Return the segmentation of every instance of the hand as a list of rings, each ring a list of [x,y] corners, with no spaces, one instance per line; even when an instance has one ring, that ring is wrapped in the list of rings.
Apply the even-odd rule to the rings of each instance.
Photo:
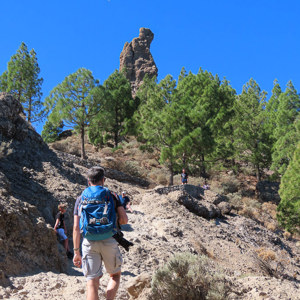
[[[82,261],[81,255],[80,254],[75,252],[74,254],[73,261],[74,265],[77,267],[81,267]]]

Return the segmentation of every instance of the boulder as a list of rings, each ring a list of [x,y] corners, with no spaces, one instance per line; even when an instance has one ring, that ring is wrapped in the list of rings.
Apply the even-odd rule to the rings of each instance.
[[[127,290],[133,300],[139,297],[145,288],[150,288],[151,282],[151,278],[150,274],[144,273],[140,274],[140,275],[129,280],[127,284]]]

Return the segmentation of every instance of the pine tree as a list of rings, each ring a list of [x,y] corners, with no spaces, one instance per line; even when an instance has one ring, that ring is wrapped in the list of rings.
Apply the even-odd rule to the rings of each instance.
[[[7,71],[5,71],[0,77],[0,92],[6,92],[7,88]]]
[[[57,125],[62,120],[66,126],[74,127],[79,131],[81,139],[81,157],[86,158],[84,145],[86,128],[94,117],[98,114],[101,109],[101,99],[99,99],[98,86],[98,81],[94,79],[91,71],[81,67],[78,71],[66,77],[62,83],[58,85],[51,91],[49,96],[44,100],[48,111],[52,111],[49,117],[49,121]]]
[[[288,167],[281,180],[280,188],[279,193],[281,200],[278,207],[278,212],[277,216],[278,220],[282,226],[290,232],[300,232],[300,175],[300,141],[297,146],[292,159]],[[300,134],[300,132],[297,133]]]
[[[46,143],[52,143],[58,140],[59,139],[59,135],[63,130],[64,125],[62,121],[61,121],[57,124],[55,124],[51,122],[48,119],[45,124],[42,131],[41,135],[43,139]]]
[[[261,90],[257,83],[251,78],[248,83],[244,85],[242,93],[237,98],[235,105],[235,118],[233,123],[234,127],[234,143],[236,151],[236,157],[244,161],[252,163],[256,170],[257,181],[261,179],[262,168],[270,166],[271,161],[271,145],[269,136],[266,127],[264,110],[266,102],[266,93],[261,91]]]
[[[33,49],[29,52],[25,43],[23,42],[15,55],[13,55],[8,63],[8,69],[1,75],[0,84],[1,90],[13,94],[17,100],[21,102],[29,123],[40,121],[45,115],[41,98],[42,95],[41,90],[43,79],[39,77],[40,69],[37,60],[36,52]]]
[[[176,148],[182,152],[182,162],[183,166],[189,164],[199,168],[200,175],[206,176],[207,159],[214,157],[216,160],[217,147],[225,147],[221,145],[221,141],[229,130],[224,130],[225,125],[230,119],[233,113],[233,106],[235,91],[231,88],[226,80],[220,82],[219,78],[206,71],[201,70],[195,75],[190,72],[187,76],[183,71],[180,77],[177,88],[178,94],[180,101],[181,112],[178,116],[178,121],[181,125],[181,138]]]
[[[106,132],[105,141],[109,139],[113,139],[115,148],[117,147],[124,133],[126,121],[132,117],[139,103],[133,99],[131,93],[131,89],[129,81],[126,78],[123,73],[116,70],[113,74],[110,75],[103,85],[102,111],[96,116],[91,124],[89,131],[91,132],[89,135],[93,141],[99,143],[100,141],[98,137],[102,136],[103,132]]]
[[[155,79],[146,79],[136,95],[141,99],[141,104],[135,115],[135,119],[138,125],[138,130],[141,136],[145,141],[147,149],[157,149],[160,153],[160,162],[168,167],[170,174],[170,185],[173,185],[174,169],[177,157],[175,147],[177,143],[177,132],[179,123],[177,117],[179,112],[176,94],[176,82],[169,74],[157,84],[155,83]]]
[[[274,133],[275,142],[273,148],[272,160],[272,164],[271,168],[275,171],[282,175],[284,174],[287,168],[289,163],[292,158],[297,144],[300,139],[299,135],[296,131],[295,125],[295,121],[300,113],[300,97],[293,85],[291,81],[287,85],[285,92],[280,94],[278,100],[278,107],[276,115],[276,127]]]

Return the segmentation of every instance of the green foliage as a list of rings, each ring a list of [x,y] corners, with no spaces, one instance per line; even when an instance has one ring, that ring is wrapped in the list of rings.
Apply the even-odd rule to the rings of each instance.
[[[230,135],[230,130],[224,130],[225,125],[230,119],[233,113],[233,104],[235,92],[226,80],[221,83],[217,75],[215,77],[210,73],[201,71],[196,75],[191,73],[187,74],[183,68],[180,74],[177,87],[175,80],[169,75],[158,84],[156,83],[155,79],[146,78],[137,95],[141,101],[141,104],[138,111],[135,115],[135,120],[138,125],[136,131],[146,143],[148,147],[153,147],[159,150],[161,154],[160,158],[160,162],[168,166],[170,173],[170,184],[173,185],[173,176],[175,170],[179,171],[183,166],[203,175],[206,174],[206,157],[212,157],[217,147],[225,149],[225,136]]]
[[[7,90],[7,73],[9,72],[5,71],[4,72],[0,77],[0,91],[2,92],[6,92]]]
[[[152,280],[152,293],[149,299],[158,300],[172,300],[176,299],[189,300],[217,300],[217,299],[221,300],[227,299],[227,288],[224,276],[219,273],[214,267],[208,258],[204,256],[197,256],[190,253],[180,253],[182,254],[177,254],[164,266],[157,271]]]
[[[282,175],[284,174],[287,168],[289,163],[293,156],[296,146],[300,139],[300,135],[296,130],[296,119],[299,118],[300,110],[300,97],[293,85],[291,81],[287,85],[285,92],[280,94],[278,101],[279,101],[278,107],[276,115],[276,128],[274,132],[275,142],[273,148],[272,160],[272,164],[271,168],[275,171]]]
[[[146,79],[140,90],[138,92],[138,96],[141,100],[141,104],[135,116],[135,119],[138,127],[138,131],[146,142],[146,147],[159,149],[161,154],[160,157],[160,162],[165,164],[168,166],[170,173],[170,184],[173,184],[174,167],[176,154],[174,148],[178,140],[178,128],[180,125],[177,118],[181,108],[178,106],[175,87],[176,87],[176,81],[169,75],[158,84],[156,84],[155,79]]]
[[[220,82],[219,78],[206,71],[205,72],[200,69],[197,75],[190,73],[188,75],[182,74],[177,87],[181,110],[177,120],[181,125],[180,131],[181,139],[176,148],[177,152],[181,153],[182,165],[194,164],[194,169],[197,165],[201,175],[206,175],[207,158],[219,159],[221,152],[224,157],[226,151],[230,149],[227,136],[231,134],[230,127],[226,125],[233,115],[233,107],[235,91],[232,89],[227,81]]]
[[[103,95],[101,103],[102,109],[93,119],[90,125],[89,131],[93,131],[93,134],[89,134],[90,140],[93,144],[97,144],[97,139],[93,138],[93,136],[100,136],[106,131],[107,135],[104,141],[112,138],[114,141],[114,146],[117,147],[122,137],[125,133],[125,123],[129,121],[131,118],[138,105],[138,101],[135,101],[132,97],[130,83],[123,74],[117,70],[112,74],[110,75],[108,79],[104,82],[102,91]]]
[[[51,143],[56,141],[59,139],[59,135],[63,130],[64,125],[62,121],[57,124],[55,124],[49,121],[47,121],[44,126],[41,135],[43,139],[46,143]]]
[[[255,166],[257,179],[260,180],[262,169],[269,166],[271,163],[271,143],[266,126],[265,119],[265,113],[264,109],[266,104],[265,100],[266,96],[266,93],[261,91],[257,83],[252,79],[243,87],[242,94],[238,96],[235,105],[235,116],[233,121],[234,135],[234,144],[237,158],[251,163]]]
[[[280,186],[279,193],[281,200],[278,207],[278,211],[277,218],[280,223],[284,228],[290,232],[300,232],[300,175],[300,141],[298,144],[288,168],[282,178]]]
[[[40,69],[37,61],[37,57],[33,48],[29,53],[26,45],[23,41],[16,54],[12,56],[8,64],[8,69],[0,76],[0,87],[1,91],[5,91],[14,95],[16,99],[22,103],[25,113],[27,117],[27,121],[32,123],[41,120],[45,114],[41,100],[42,93],[41,92],[41,86],[43,82],[43,78],[39,78]]]
[[[277,113],[279,104],[279,96],[281,95],[282,91],[280,85],[279,85],[277,80],[275,79],[273,84],[272,95],[269,100],[266,104],[266,110],[265,108],[266,113],[265,116],[266,116],[265,120],[266,124],[266,128],[270,137],[272,140],[272,145],[275,143],[276,139],[274,133],[275,135],[275,131],[277,120],[276,122],[277,117]]]
[[[86,127],[90,124],[93,119],[101,110],[102,93],[102,89],[98,86],[97,82],[94,78],[91,71],[80,67],[78,71],[66,77],[62,83],[58,85],[51,91],[49,96],[45,100],[45,104],[48,110],[52,112],[49,117],[49,121],[56,124],[63,120],[65,125],[75,127],[80,132],[81,140],[81,157],[85,158],[84,138]]]

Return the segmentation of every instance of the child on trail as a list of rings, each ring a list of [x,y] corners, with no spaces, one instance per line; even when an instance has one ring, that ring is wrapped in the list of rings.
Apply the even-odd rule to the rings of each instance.
[[[185,170],[186,169],[182,169],[181,180],[181,184],[184,185],[182,184],[187,184],[188,182],[188,175]]]
[[[66,251],[68,258],[72,258],[73,257],[72,254],[69,249],[69,245],[68,238],[66,234],[67,232],[64,220],[64,213],[65,215],[67,205],[65,204],[59,204],[58,207],[59,212],[57,213],[56,218],[56,222],[54,228],[54,229],[57,234],[58,238],[60,242],[63,242],[64,247]]]
[[[127,210],[129,210],[132,214],[133,212],[133,211],[130,204],[131,204],[129,197],[125,194],[127,194],[124,190],[122,193],[122,197],[123,201],[122,201],[124,209]]]

